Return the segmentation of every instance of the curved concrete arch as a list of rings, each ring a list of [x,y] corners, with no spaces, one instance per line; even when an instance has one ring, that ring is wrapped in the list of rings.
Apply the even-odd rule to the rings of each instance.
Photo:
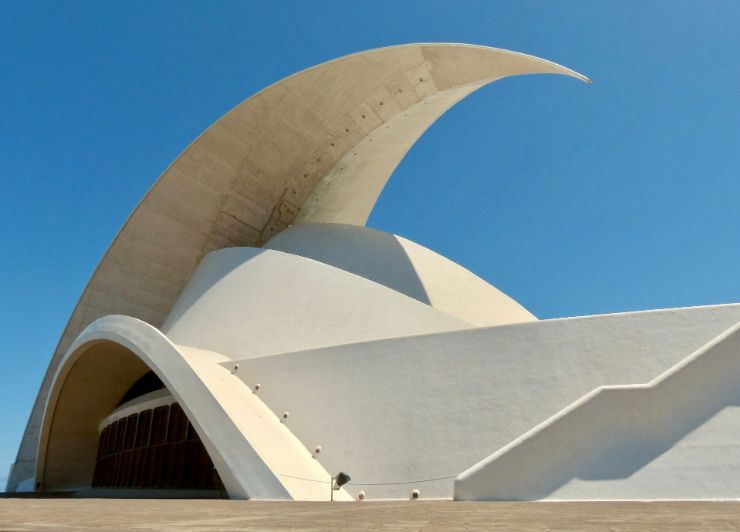
[[[122,393],[143,374],[150,370],[155,372],[183,409],[200,436],[231,498],[285,499],[295,498],[324,500],[327,496],[323,485],[311,483],[291,483],[289,479],[279,479],[271,469],[270,456],[279,455],[281,467],[294,475],[329,480],[329,476],[298,441],[254,396],[248,388],[235,379],[228,385],[229,372],[219,365],[227,357],[174,344],[157,329],[139,320],[125,316],[109,316],[98,320],[85,329],[67,352],[53,378],[41,428],[35,478],[41,491],[89,488],[93,473],[98,437],[98,423],[114,408]],[[249,438],[265,440],[256,444],[246,438],[245,425],[249,428]]]
[[[64,331],[41,386],[7,488],[12,489],[32,471],[42,411],[53,373],[67,348],[89,323],[108,314],[127,314],[159,327],[203,256],[211,250],[234,246],[259,246],[290,225],[299,222],[336,222],[363,225],[390,174],[421,134],[445,111],[479,87],[508,76],[540,73],[563,74],[588,82],[586,77],[554,63],[523,54],[488,47],[454,44],[411,44],[361,52],[310,68],[276,83],[243,102],[211,126],[174,161],[137,206],[112,243],[86,287]]]

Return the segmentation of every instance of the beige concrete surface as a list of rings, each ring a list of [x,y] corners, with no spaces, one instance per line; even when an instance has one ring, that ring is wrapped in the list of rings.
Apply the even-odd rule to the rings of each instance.
[[[740,502],[639,502],[481,503],[438,501],[366,502],[358,503],[263,502],[207,500],[0,499],[0,530],[119,530],[124,529],[147,530],[337,530],[360,529],[387,530],[659,530],[735,530],[740,528]]]

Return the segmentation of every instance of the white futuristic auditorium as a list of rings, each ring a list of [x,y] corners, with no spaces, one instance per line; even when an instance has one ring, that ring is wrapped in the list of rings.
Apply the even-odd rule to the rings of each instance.
[[[292,75],[245,100],[205,131],[166,170],[122,226],[84,290],[53,355],[29,419],[6,489],[12,492],[74,493],[83,496],[214,496],[258,500],[453,499],[458,500],[715,499],[740,498],[740,304],[540,320],[507,295],[459,265],[406,238],[364,227],[381,191],[402,158],[430,124],[464,97],[495,80],[522,74],[560,74],[588,82],[584,76],[546,60],[500,49],[458,44],[412,44],[373,50],[340,58]],[[341,471],[352,477],[343,486],[331,481]]]

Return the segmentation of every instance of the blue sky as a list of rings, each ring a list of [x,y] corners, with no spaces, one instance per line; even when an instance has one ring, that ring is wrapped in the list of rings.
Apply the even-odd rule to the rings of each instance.
[[[293,72],[348,53],[399,43],[444,41],[484,44],[542,56],[592,77],[592,86],[557,76],[520,77],[497,82],[466,99],[436,123],[410,152],[387,186],[368,225],[409,237],[461,263],[514,297],[541,318],[740,301],[740,3],[728,1],[650,1],[320,2],[0,2],[0,295],[0,481],[3,485],[50,355],[86,281],[125,218],[164,169],[203,129],[246,97]]]

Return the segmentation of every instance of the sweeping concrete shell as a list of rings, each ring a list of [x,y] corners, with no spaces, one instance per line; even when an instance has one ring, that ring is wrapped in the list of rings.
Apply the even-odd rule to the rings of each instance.
[[[476,500],[570,498],[740,497],[738,444],[722,437],[740,422],[736,393],[739,305],[540,321],[515,301],[459,265],[407,239],[363,227],[387,179],[413,143],[447,109],[482,85],[513,74],[554,73],[587,79],[554,63],[512,52],[468,45],[418,44],[369,51],[325,63],[280,81],[237,106],[187,148],[150,190],[118,234],[83,293],[49,365],[8,482],[8,490],[69,491],[101,495],[101,490],[135,489],[139,497],[194,486],[240,499],[327,500],[333,474],[348,471],[353,481],[335,493],[337,500],[349,500],[362,491],[366,498],[438,497]],[[183,465],[197,462],[192,478],[183,478]]]
[[[123,313],[160,327],[200,260],[211,250],[237,246],[260,246],[289,225],[301,222],[336,222],[363,226],[389,176],[415,141],[439,116],[472,91],[501,78],[518,74],[555,73],[586,79],[567,68],[527,55],[486,47],[449,44],[414,44],[378,49],[351,55],[308,69],[272,85],[243,102],[205,131],[172,163],[132,213],[105,254],[75,308],[54,353],[33,408],[9,482],[10,488],[33,472],[40,424],[52,377],[62,357],[81,331],[98,317]]]

